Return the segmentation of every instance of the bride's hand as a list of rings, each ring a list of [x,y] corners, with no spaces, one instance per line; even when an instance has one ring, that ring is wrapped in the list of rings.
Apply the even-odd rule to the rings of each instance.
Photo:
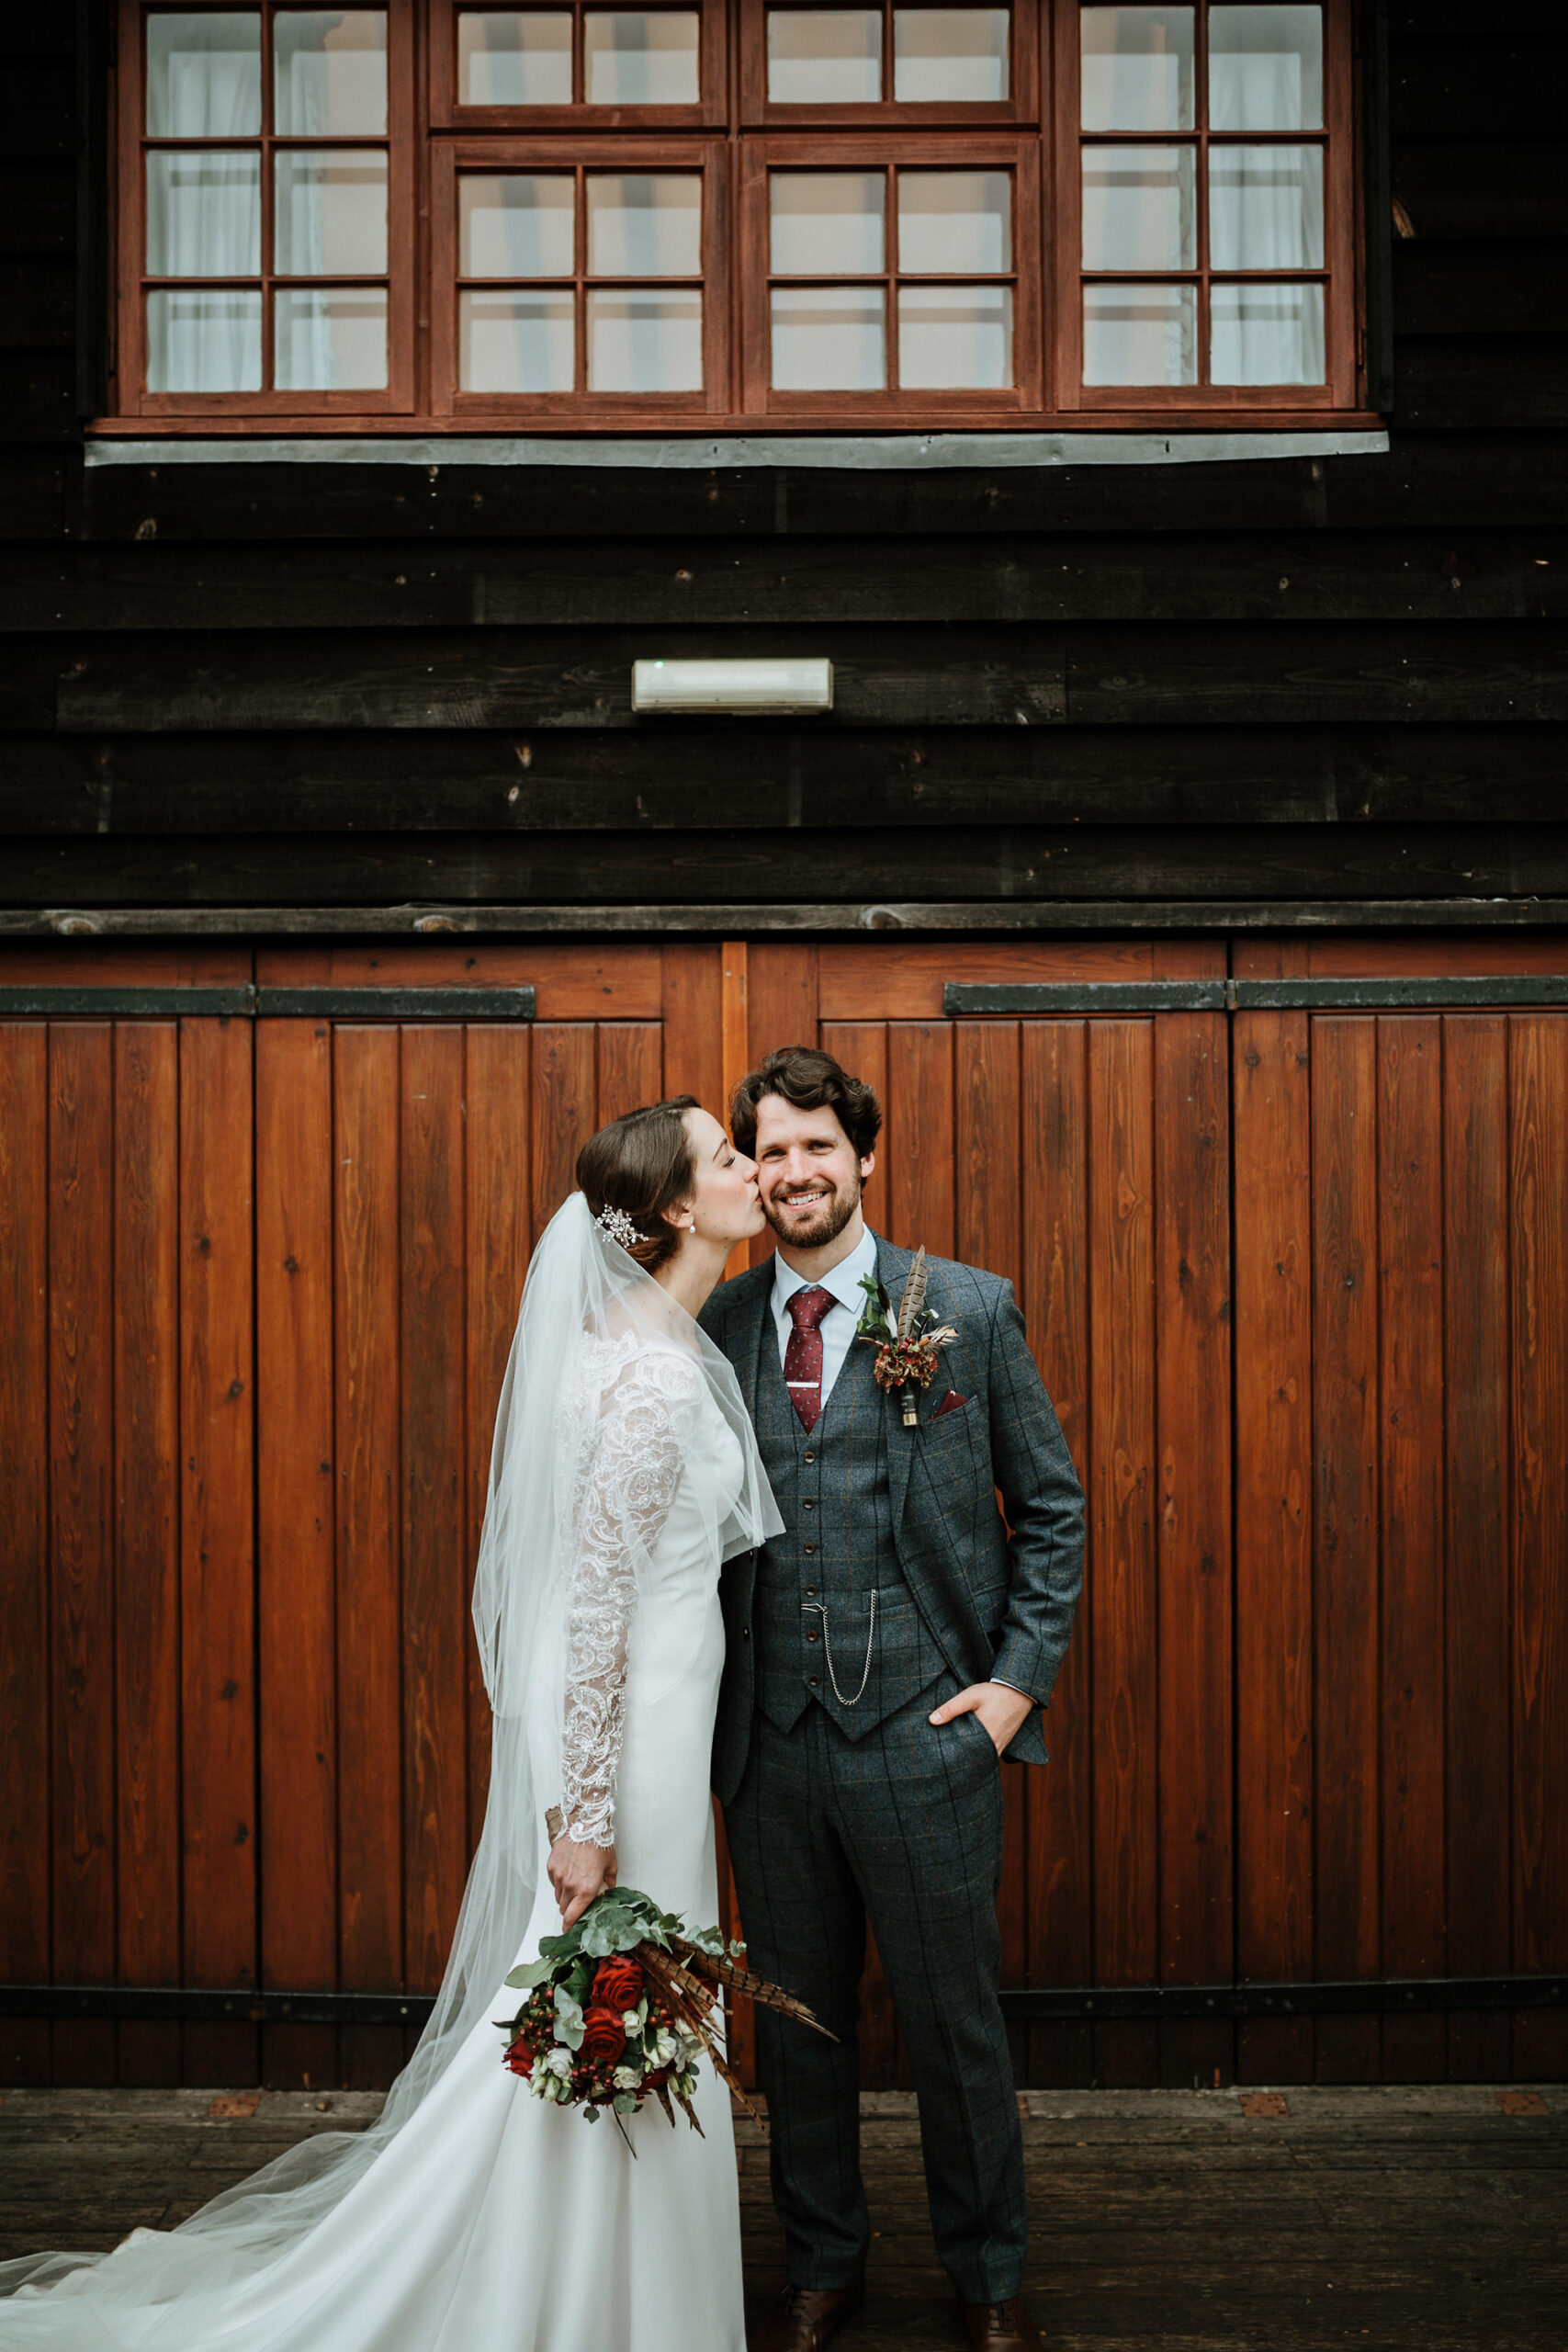
[[[616,1859],[615,1848],[577,1843],[565,1834],[552,1845],[547,1863],[547,1874],[561,1912],[563,1930],[571,1928],[597,1895],[616,1884]]]

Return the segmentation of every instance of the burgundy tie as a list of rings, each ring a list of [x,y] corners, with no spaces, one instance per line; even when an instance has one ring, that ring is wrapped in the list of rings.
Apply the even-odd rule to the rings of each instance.
[[[787,1342],[784,1367],[785,1382],[797,1414],[807,1434],[813,1430],[822,1409],[821,1388],[823,1345],[819,1325],[835,1302],[832,1293],[820,1285],[796,1291],[786,1303],[795,1328]]]

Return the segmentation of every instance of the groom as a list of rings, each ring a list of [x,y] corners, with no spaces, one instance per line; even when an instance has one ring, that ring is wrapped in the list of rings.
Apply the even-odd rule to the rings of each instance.
[[[955,1262],[930,1259],[928,1303],[954,1331],[910,1430],[874,1376],[874,1347],[853,1337],[874,1273],[897,1306],[913,1259],[867,1229],[860,1203],[882,1117],[874,1093],[823,1052],[789,1046],[743,1080],[731,1104],[735,1144],[758,1162],[761,1204],[777,1238],[776,1256],[716,1290],[700,1318],[738,1373],[786,1532],[728,1566],[721,1586],[728,1648],[716,1734],[715,1766],[751,1966],[799,1995],[840,2039],[836,2046],[758,2011],[758,2066],[771,2117],[773,2193],[785,2230],[789,2283],[779,2313],[751,2352],[816,2352],[861,2305],[870,2229],[858,2158],[857,1991],[869,1917],[916,2082],[932,2229],[972,2345],[1003,2352],[1039,2346],[1040,2332],[1018,2299],[1027,2241],[1020,2120],[998,1990],[1003,1808],[998,1757],[1045,1764],[1040,1720],[1066,1646],[1083,1568],[1083,1497],[1007,1281]]]

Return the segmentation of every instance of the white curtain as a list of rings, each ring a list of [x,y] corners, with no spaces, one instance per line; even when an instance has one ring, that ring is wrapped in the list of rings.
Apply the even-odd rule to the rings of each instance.
[[[259,149],[152,150],[147,154],[147,264],[149,275],[189,279],[258,277],[260,268]],[[260,18],[252,13],[202,17],[156,13],[148,19],[148,130],[152,136],[212,139],[254,137],[260,130]],[[147,379],[153,391],[231,391],[260,389],[261,381],[261,289],[192,287],[152,291],[147,316]]]

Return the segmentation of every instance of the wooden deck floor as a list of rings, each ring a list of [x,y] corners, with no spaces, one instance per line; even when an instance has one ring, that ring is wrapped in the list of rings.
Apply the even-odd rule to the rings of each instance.
[[[1257,2112],[1257,2092],[1026,2093],[1034,2304],[1058,2352],[1286,2352],[1337,2345],[1373,2352],[1561,2352],[1568,2343],[1568,2091],[1447,2087],[1292,2088],[1280,2096],[1288,2112]],[[42,2245],[107,2248],[133,2225],[168,2226],[300,2135],[363,2126],[379,2110],[378,2095],[10,2090],[0,2106],[0,2257]],[[846,2352],[907,2352],[953,2342],[951,2305],[929,2241],[913,2101],[899,2094],[865,2099],[865,2168],[876,2236],[867,2317],[842,2338]],[[781,2248],[768,2195],[766,2146],[742,2121],[739,2156],[749,2278],[760,2297],[782,2279]]]

